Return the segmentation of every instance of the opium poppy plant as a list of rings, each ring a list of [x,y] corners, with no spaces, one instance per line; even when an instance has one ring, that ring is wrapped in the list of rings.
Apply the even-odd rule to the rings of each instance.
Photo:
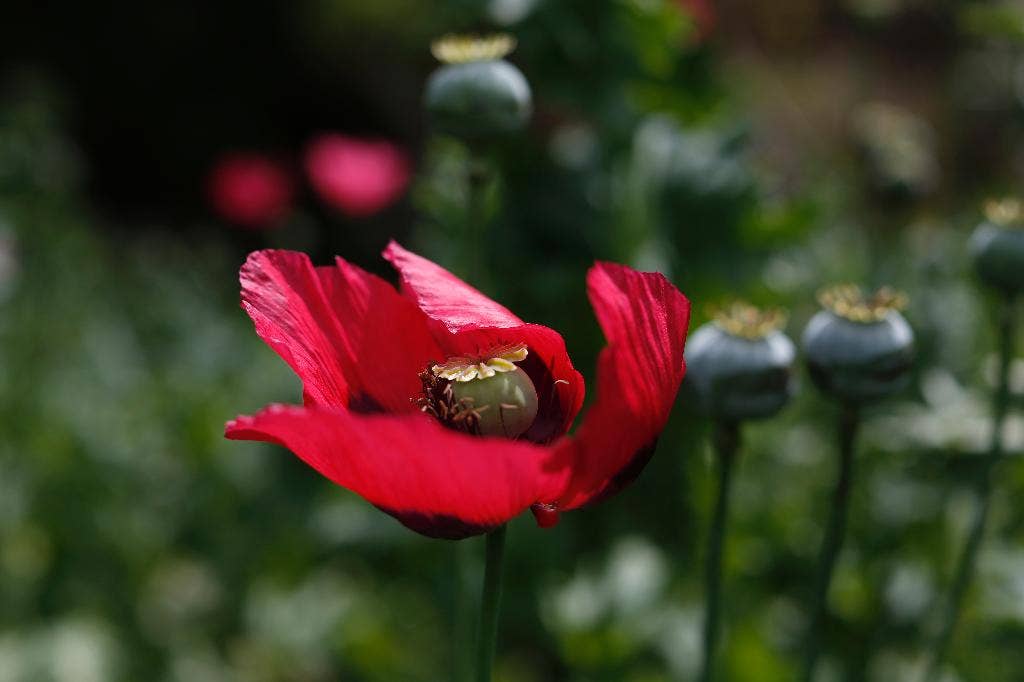
[[[242,416],[226,424],[226,437],[282,444],[334,483],[357,493],[413,530],[428,536],[455,539],[489,532],[529,508],[542,527],[555,524],[559,514],[610,496],[632,481],[648,461],[671,408],[684,373],[683,351],[690,311],[689,301],[663,276],[609,263],[596,263],[587,276],[588,294],[608,343],[599,358],[597,396],[577,432],[566,435],[584,400],[584,380],[571,363],[561,334],[547,327],[528,323],[439,266],[391,242],[383,255],[400,273],[400,289],[340,258],[331,266],[315,268],[303,253],[269,250],[252,253],[241,270],[242,305],[254,322],[257,334],[291,366],[303,382],[303,406],[272,405],[253,416]]]

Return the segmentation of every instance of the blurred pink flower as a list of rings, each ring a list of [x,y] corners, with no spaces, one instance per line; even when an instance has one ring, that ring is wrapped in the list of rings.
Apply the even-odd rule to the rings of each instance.
[[[250,152],[224,154],[215,164],[207,177],[207,193],[214,211],[223,219],[241,227],[256,229],[272,227],[287,215],[291,206],[294,189],[290,174],[282,164],[263,154]]]
[[[410,175],[409,161],[405,153],[395,144],[383,140],[361,139],[333,133],[322,135],[311,142],[305,154],[305,168],[311,184],[322,200],[343,213],[356,218],[376,213],[395,201],[404,191],[408,184]]]

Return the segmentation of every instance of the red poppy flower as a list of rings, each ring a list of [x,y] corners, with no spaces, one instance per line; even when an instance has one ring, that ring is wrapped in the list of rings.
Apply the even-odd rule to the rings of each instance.
[[[559,513],[600,500],[633,481],[648,460],[665,424],[684,373],[683,353],[690,308],[688,300],[661,274],[641,273],[617,264],[597,263],[587,275],[588,294],[608,343],[599,358],[597,396],[582,425],[571,437],[566,434],[583,402],[584,382],[568,357],[562,336],[550,328],[525,322],[439,266],[391,242],[384,254],[400,274],[401,290],[339,258],[333,266],[314,267],[303,253],[270,250],[252,253],[241,270],[242,306],[254,321],[257,333],[289,364],[303,381],[304,406],[271,405],[254,416],[241,416],[225,426],[229,439],[269,441],[285,446],[326,477],[361,496],[412,529],[428,536],[456,539],[490,531],[530,507],[542,527],[555,524]],[[476,434],[442,405],[431,401],[432,390],[462,361],[470,374],[522,369],[536,388],[536,418],[517,439]]]
[[[270,227],[285,217],[290,208],[293,195],[292,181],[288,172],[281,164],[266,156],[256,153],[235,153],[226,155],[215,164],[207,180],[208,196],[215,211],[224,219],[239,226],[256,229]]]
[[[410,173],[408,160],[400,148],[387,141],[354,138],[337,134],[327,134],[316,139],[309,145],[305,158],[305,167],[313,188],[324,201],[347,215],[358,217],[372,215],[395,201],[407,187]]]

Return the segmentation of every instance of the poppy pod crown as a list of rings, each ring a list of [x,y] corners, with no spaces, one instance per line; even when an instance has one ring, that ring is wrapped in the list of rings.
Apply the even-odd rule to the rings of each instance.
[[[597,397],[575,435],[566,435],[583,403],[584,383],[568,356],[563,338],[550,328],[526,322],[437,265],[393,243],[383,253],[399,272],[400,290],[340,258],[332,266],[314,267],[303,253],[266,250],[251,254],[241,271],[242,304],[259,334],[295,371],[303,382],[303,406],[272,405],[255,415],[239,417],[226,425],[227,438],[281,443],[333,482],[357,493],[409,527],[428,536],[455,539],[488,532],[530,507],[541,525],[553,525],[559,513],[597,501],[629,483],[644,466],[666,421],[684,372],[683,351],[690,304],[661,274],[639,272],[611,263],[597,263],[587,275],[588,294],[608,342],[599,359]]]

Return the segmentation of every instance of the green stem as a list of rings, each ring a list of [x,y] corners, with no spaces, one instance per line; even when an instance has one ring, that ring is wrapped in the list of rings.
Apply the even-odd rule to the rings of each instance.
[[[485,194],[488,178],[487,167],[473,150],[469,150],[466,168],[466,191],[462,230],[463,238],[459,250],[461,261],[460,273],[476,286],[481,287],[483,274],[481,245],[486,214],[485,207]],[[473,573],[475,543],[460,541],[455,544],[454,554],[455,570],[454,578],[455,584],[453,628],[454,657],[453,682],[468,682],[471,678],[473,667],[473,649],[469,644],[475,615],[473,611],[474,598],[469,587]]]
[[[466,541],[455,542],[452,554],[454,566],[453,576],[454,580],[453,609],[453,682],[470,682],[473,668],[472,648],[468,643],[472,640],[474,615],[473,610],[474,599],[470,587],[473,563],[473,543]]]
[[[700,679],[704,682],[713,682],[715,671],[715,658],[720,632],[721,587],[724,540],[733,475],[733,470],[740,439],[739,426],[736,422],[721,422],[715,425],[714,444],[719,466],[718,489],[711,529],[708,541],[706,572],[706,604],[704,630],[704,653],[702,674]]]
[[[501,593],[501,586],[503,567],[503,559],[506,531],[506,526],[502,526],[487,535],[486,544],[486,559],[481,610],[481,615],[478,644],[477,669],[476,682],[491,682],[491,673],[496,644],[496,640]]]
[[[484,245],[487,227],[486,192],[489,176],[486,161],[471,151],[469,160],[466,216],[467,250],[466,259],[468,263],[467,273],[477,287],[482,286],[480,279],[484,274]]]
[[[971,582],[989,516],[994,485],[993,468],[1002,459],[1004,448],[1003,437],[1004,423],[1009,407],[1009,371],[1012,358],[1015,326],[1014,301],[1005,297],[1000,304],[998,328],[999,358],[997,386],[992,399],[993,420],[989,452],[977,493],[979,501],[966,543],[959,558],[950,591],[941,627],[933,645],[929,664],[924,677],[925,682],[939,679],[942,665],[960,614],[965,596]]]
[[[838,438],[840,459],[838,477],[832,500],[832,504],[819,557],[818,570],[814,585],[812,612],[806,636],[804,665],[802,680],[812,682],[820,650],[821,633],[828,610],[828,594],[835,565],[844,541],[853,476],[854,444],[860,419],[858,409],[851,405],[844,405],[839,419]]]

